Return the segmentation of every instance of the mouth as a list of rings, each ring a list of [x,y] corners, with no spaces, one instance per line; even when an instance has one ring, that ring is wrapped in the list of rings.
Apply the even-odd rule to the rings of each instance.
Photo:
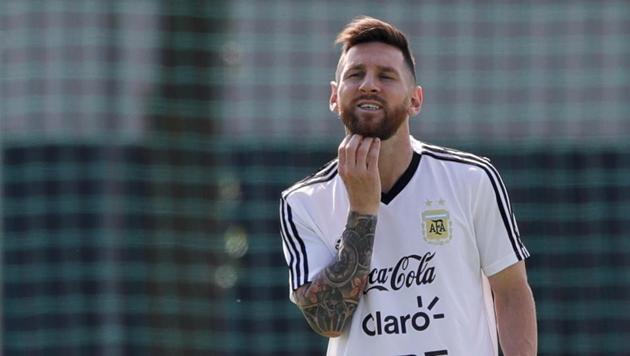
[[[378,104],[380,103],[372,102],[359,102],[357,106],[357,108],[358,108],[365,111],[377,111],[382,110],[382,105]]]

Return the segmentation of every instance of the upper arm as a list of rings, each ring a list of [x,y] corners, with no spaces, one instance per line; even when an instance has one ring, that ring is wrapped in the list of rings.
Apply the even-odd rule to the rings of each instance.
[[[524,262],[520,261],[488,278],[493,292],[498,332],[502,351],[507,355],[536,355],[537,345],[537,328],[535,303],[532,292],[528,284]]]
[[[509,296],[512,293],[530,290],[529,289],[525,265],[524,261],[520,261],[487,278],[488,279],[495,297]]]
[[[309,283],[313,277],[334,259],[334,256],[317,232],[318,230],[307,214],[303,212],[299,202],[295,202],[283,197],[280,201],[280,229],[282,240],[282,244],[285,260],[289,269],[289,280],[291,300],[295,301],[293,293],[299,288]]]

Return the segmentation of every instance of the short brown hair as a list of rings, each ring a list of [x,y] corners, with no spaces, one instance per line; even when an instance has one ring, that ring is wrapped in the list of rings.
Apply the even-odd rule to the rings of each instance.
[[[408,41],[404,33],[388,23],[368,16],[362,16],[355,19],[347,25],[337,36],[335,43],[342,45],[342,54],[336,72],[336,78],[339,79],[340,71],[341,59],[347,53],[349,49],[358,44],[372,42],[379,42],[387,44],[397,48],[402,52],[405,61],[415,81],[416,80],[415,67],[415,61],[409,49]]]

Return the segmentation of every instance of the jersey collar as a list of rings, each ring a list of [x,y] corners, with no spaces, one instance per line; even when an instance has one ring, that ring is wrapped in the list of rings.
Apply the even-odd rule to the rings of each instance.
[[[412,159],[408,167],[390,190],[386,193],[381,193],[381,202],[387,205],[405,188],[412,178],[418,167],[420,162],[421,156],[418,152],[413,151]]]

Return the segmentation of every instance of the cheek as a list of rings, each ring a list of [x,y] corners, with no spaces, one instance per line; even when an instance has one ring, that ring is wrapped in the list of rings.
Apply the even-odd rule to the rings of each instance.
[[[338,92],[337,96],[337,100],[340,105],[346,105],[350,103],[352,98],[351,94],[350,96],[351,91],[346,88],[344,89],[340,89]]]
[[[350,80],[344,80],[340,85],[338,88],[339,89],[339,93],[345,92],[346,93],[351,93],[357,91],[360,84],[356,81]]]
[[[340,95],[345,93],[349,93],[351,90],[351,86],[345,84],[341,86],[340,85],[338,92]]]

